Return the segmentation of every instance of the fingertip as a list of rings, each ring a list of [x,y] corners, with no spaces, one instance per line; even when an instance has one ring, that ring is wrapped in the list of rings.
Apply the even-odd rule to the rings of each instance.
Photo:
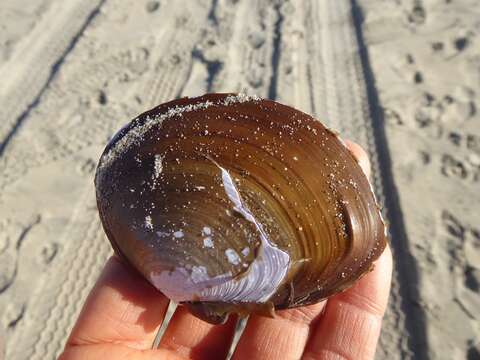
[[[373,270],[364,276],[354,285],[349,289],[344,292],[339,294],[332,298],[332,302],[338,300],[344,302],[352,303],[358,307],[378,316],[382,318],[386,310],[390,291],[392,271],[392,255],[388,244],[385,249],[378,259],[373,264]]]
[[[357,160],[362,169],[367,176],[368,177],[370,177],[371,171],[371,166],[370,161],[368,155],[364,149],[361,146],[354,142],[349,140],[344,140],[345,144],[346,142],[347,147]]]
[[[329,358],[373,359],[381,328],[382,321],[387,305],[390,286],[392,267],[392,257],[388,245],[385,250],[375,263],[374,269],[363,277],[352,287],[344,292],[334,296],[328,299],[326,309],[305,350],[304,359]]]
[[[382,254],[377,261],[381,261],[382,262],[380,265],[382,269],[384,269],[386,275],[388,275],[388,278],[391,280],[392,271],[393,267],[393,257],[391,249],[388,243],[388,241]]]

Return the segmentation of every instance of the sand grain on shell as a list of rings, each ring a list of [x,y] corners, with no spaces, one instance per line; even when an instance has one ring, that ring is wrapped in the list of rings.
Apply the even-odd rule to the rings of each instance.
[[[190,112],[208,108],[212,106],[228,106],[232,104],[258,100],[258,97],[254,96],[248,96],[244,94],[235,95],[229,96],[223,100],[217,102],[207,101],[193,105],[179,106],[169,109],[166,113],[153,117],[147,116],[145,122],[140,126],[136,126],[128,131],[125,135],[121,137],[107,153],[103,155],[98,168],[98,174],[101,176],[111,164],[119,158],[133,145],[139,143],[147,132],[154,127],[161,127],[163,122],[164,121],[184,114]],[[132,121],[138,121],[138,119]]]

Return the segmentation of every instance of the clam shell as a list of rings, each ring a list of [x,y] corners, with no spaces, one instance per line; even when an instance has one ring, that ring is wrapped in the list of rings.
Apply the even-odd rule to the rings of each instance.
[[[215,324],[224,321],[230,312],[272,314],[274,309],[290,308],[317,302],[348,287],[369,270],[386,246],[386,230],[379,209],[367,178],[354,157],[335,133],[307,114],[273,101],[233,94],[210,94],[197,98],[184,98],[163,104],[139,116],[118,132],[107,146],[100,160],[95,179],[98,209],[104,229],[116,252],[170,299],[187,305],[194,314]]]

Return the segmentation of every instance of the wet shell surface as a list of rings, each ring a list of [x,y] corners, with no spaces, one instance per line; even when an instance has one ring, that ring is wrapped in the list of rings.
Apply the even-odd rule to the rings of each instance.
[[[350,286],[370,269],[387,244],[385,226],[369,182],[355,158],[336,134],[307,114],[273,101],[233,94],[209,94],[198,98],[185,98],[162,104],[139,116],[119,131],[107,146],[100,160],[95,179],[98,209],[104,229],[116,252],[170,299],[188,306],[192,313],[212,323],[223,323],[230,312],[272,314],[275,309],[283,309],[315,303]]]

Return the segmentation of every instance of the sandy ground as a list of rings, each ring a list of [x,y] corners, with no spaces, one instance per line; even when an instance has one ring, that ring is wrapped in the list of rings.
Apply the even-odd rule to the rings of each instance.
[[[59,353],[85,297],[110,252],[96,212],[92,178],[100,151],[117,129],[140,112],[168,99],[214,91],[239,91],[280,100],[312,114],[364,146],[372,157],[373,183],[389,222],[396,265],[390,302],[376,359],[480,359],[480,214],[478,208],[480,201],[480,10],[476,0],[306,0],[302,1],[212,0],[113,1],[109,0],[3,0],[0,6],[0,336],[6,338],[8,359],[54,359]]]
[[[410,300],[401,300],[401,306],[406,316],[405,325],[411,334],[410,349],[421,355],[433,358],[464,359],[480,359],[480,209],[480,117],[478,111],[480,95],[480,10],[476,1],[425,1],[379,4],[379,1],[367,1],[363,4],[365,24],[363,32],[377,91],[379,105],[383,110],[384,132],[389,151],[390,169],[398,199],[387,199],[387,206],[399,211],[392,225],[398,237],[392,241],[402,241],[396,248],[406,255],[397,258],[397,270],[406,274],[399,277],[400,293]],[[416,309],[410,309],[409,301]]]

